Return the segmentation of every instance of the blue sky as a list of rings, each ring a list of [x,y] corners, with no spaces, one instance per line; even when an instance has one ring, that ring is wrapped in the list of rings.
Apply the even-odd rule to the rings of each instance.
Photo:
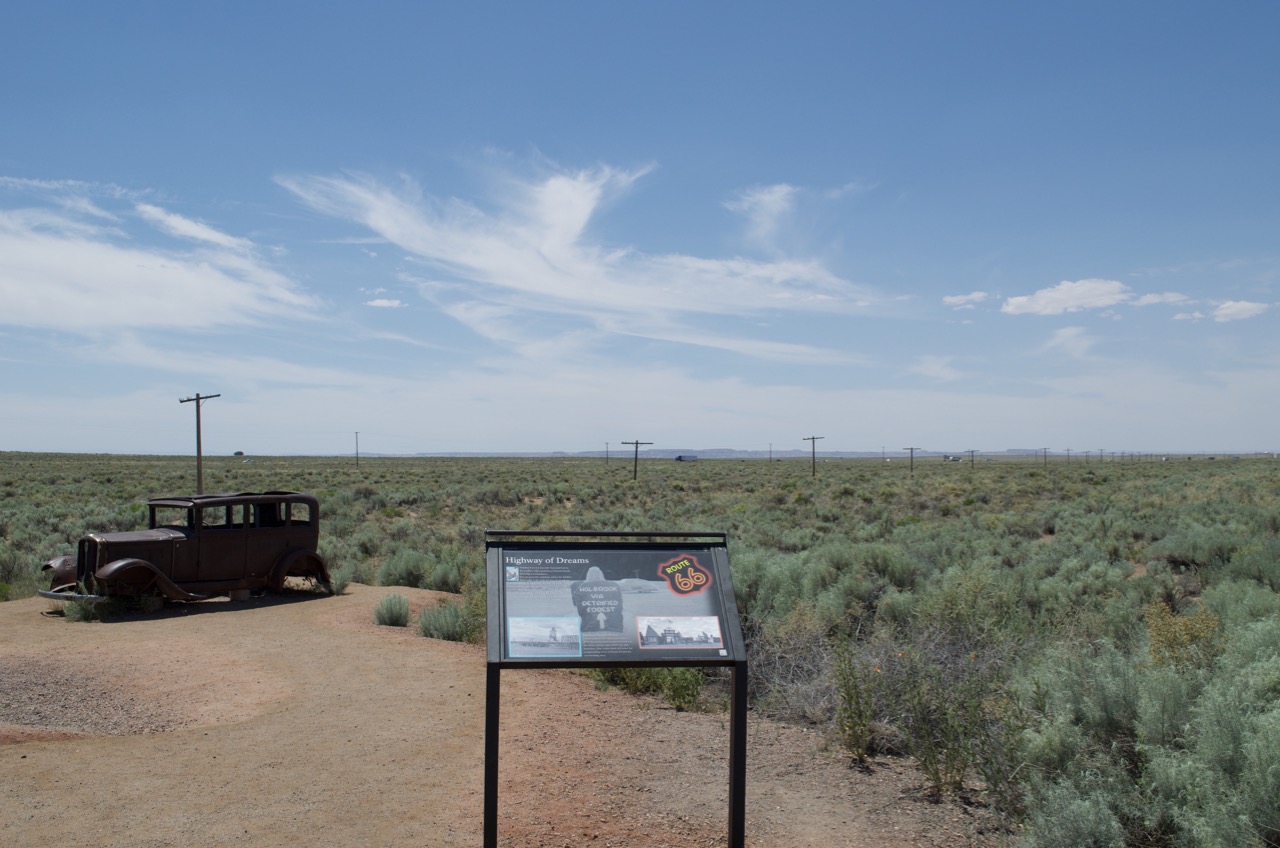
[[[345,453],[378,453],[597,450],[639,438],[661,448],[808,449],[804,436],[822,435],[821,449],[1232,451],[1275,450],[1280,407],[1280,204],[1278,3],[1137,3],[413,3],[30,3],[7,9],[0,44],[0,450],[192,453],[194,393],[222,395],[203,406],[205,453]]]

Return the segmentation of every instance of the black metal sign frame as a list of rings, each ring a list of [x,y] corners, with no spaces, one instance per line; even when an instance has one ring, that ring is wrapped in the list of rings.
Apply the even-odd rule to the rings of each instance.
[[[728,848],[743,848],[745,824],[747,661],[728,561],[726,534],[705,532],[647,533],[530,531],[487,531],[486,536],[487,599],[487,640],[484,846],[497,847],[500,684],[503,669],[573,667],[730,667],[731,673]]]

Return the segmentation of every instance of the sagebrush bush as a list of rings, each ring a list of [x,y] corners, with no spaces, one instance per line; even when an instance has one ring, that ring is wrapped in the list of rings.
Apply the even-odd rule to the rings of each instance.
[[[691,711],[697,709],[705,675],[701,668],[674,667],[643,667],[639,668],[599,668],[590,670],[590,675],[601,686],[615,685],[627,691],[639,694],[656,694],[661,696],[678,711]]]
[[[384,561],[378,571],[378,584],[385,586],[405,586],[413,588],[428,588],[432,571],[432,562],[426,553],[406,547],[400,547],[388,559]]]
[[[1125,832],[1102,793],[1082,794],[1070,783],[1052,785],[1044,794],[1031,817],[1023,848],[1122,848],[1126,845]]]
[[[404,596],[397,594],[390,594],[382,598],[375,607],[374,618],[376,624],[386,626],[402,627],[407,626],[410,614],[410,609],[408,601]]]
[[[419,634],[425,637],[451,641],[467,641],[469,635],[461,605],[441,598],[437,607],[423,607],[419,617]]]
[[[330,570],[330,579],[329,590],[332,595],[339,596],[344,594],[352,581],[354,570],[352,566],[344,566]]]

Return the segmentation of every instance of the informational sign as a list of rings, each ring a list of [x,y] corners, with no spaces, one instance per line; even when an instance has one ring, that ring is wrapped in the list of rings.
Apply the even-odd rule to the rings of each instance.
[[[539,667],[727,666],[731,668],[730,774],[728,832],[728,848],[743,848],[745,839],[747,662],[729,568],[726,536],[721,533],[632,533],[528,531],[486,531],[487,625],[484,846],[498,846],[500,683],[503,669]]]
[[[507,544],[489,554],[497,557],[501,578],[500,617],[502,624],[501,660],[555,660],[584,665],[619,662],[721,662],[732,659],[733,650],[725,627],[723,590],[730,588],[721,550],[711,546],[551,547]]]

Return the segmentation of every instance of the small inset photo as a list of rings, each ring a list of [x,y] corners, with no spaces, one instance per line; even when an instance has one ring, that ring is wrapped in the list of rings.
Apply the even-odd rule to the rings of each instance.
[[[722,647],[722,639],[719,617],[713,616],[636,616],[636,623],[640,649],[718,649]]]
[[[567,616],[515,617],[507,619],[508,657],[582,657],[582,645],[579,617],[575,614]]]

